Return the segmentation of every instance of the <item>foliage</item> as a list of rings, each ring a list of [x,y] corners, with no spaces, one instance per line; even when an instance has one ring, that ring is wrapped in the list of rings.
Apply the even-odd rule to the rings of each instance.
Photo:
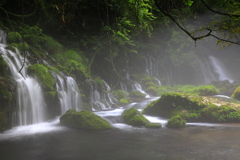
[[[215,86],[211,85],[206,85],[204,86],[199,86],[189,90],[185,91],[185,93],[191,94],[204,96],[215,95],[219,93],[219,92],[216,88]]]
[[[177,115],[184,119],[188,121],[195,122],[239,122],[240,120],[240,114],[239,110],[240,108],[235,106],[239,106],[239,104],[233,105],[233,103],[226,102],[227,106],[223,102],[219,105],[215,104],[217,102],[212,99],[208,99],[191,95],[186,95],[178,93],[170,93],[168,94],[164,94],[161,98],[150,103],[143,111],[144,114],[147,114],[160,116],[168,118]],[[211,102],[211,101],[215,103],[211,103]],[[217,101],[220,102],[222,101]]]
[[[178,116],[173,116],[175,117],[170,118],[167,123],[166,126],[170,128],[176,128],[185,127],[186,126],[186,122],[182,117]]]
[[[50,72],[49,73],[49,69],[43,65],[39,64],[36,64],[32,65],[28,67],[28,71],[30,75],[34,75],[37,76],[40,81],[40,82],[45,89],[50,90],[54,90],[54,85],[55,83],[53,78]]]
[[[133,91],[129,93],[129,97],[132,98],[145,98],[146,96],[147,95],[139,91]]]
[[[121,90],[116,90],[118,91],[113,91],[113,95],[117,100],[126,99],[127,99],[127,93]]]
[[[126,109],[122,114],[123,118],[125,123],[130,125],[137,126],[144,126],[149,123],[147,119],[136,109],[134,108],[129,108],[131,109]]]
[[[72,109],[70,110],[69,110],[64,114],[60,117],[60,124],[65,126],[73,128],[86,129],[92,129],[96,130],[101,129],[107,129],[112,128],[110,124],[105,120],[103,119],[99,116],[89,111],[83,110],[79,112],[76,111]]]
[[[0,76],[5,76],[7,73],[7,69],[8,65],[7,64],[3,58],[4,57],[0,56]]]
[[[130,102],[129,101],[128,99],[120,99],[120,103],[126,104]]]
[[[231,97],[236,99],[239,100],[240,100],[240,87],[237,87],[234,91],[234,92]]]

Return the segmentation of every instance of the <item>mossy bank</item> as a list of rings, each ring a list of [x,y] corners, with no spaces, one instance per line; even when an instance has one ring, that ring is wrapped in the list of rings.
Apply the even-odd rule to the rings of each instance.
[[[213,97],[208,97],[196,96],[178,93],[171,93],[169,94],[164,94],[161,98],[150,103],[143,111],[144,114],[146,114],[168,118],[174,117],[175,116],[179,116],[185,120],[189,122],[240,122],[240,104],[238,103],[225,102]]]

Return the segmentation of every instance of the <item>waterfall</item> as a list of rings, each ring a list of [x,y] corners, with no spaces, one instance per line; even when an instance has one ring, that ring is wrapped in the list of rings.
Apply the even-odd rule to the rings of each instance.
[[[17,92],[16,103],[17,111],[14,115],[13,119],[16,121],[16,125],[21,125],[19,126],[38,123],[43,121],[46,120],[46,107],[41,87],[37,80],[33,78],[28,76],[26,70],[29,65],[28,59],[26,58],[25,57],[25,62],[26,62],[21,72],[22,76],[19,72],[19,71],[22,66],[23,61],[24,57],[22,57],[17,49],[15,49],[15,52],[6,49],[6,34],[2,31],[0,31],[0,51],[1,55],[8,65],[9,68],[14,80],[16,81],[17,88]]]
[[[222,63],[223,62],[221,62],[216,58],[212,56],[209,56],[210,61],[214,68],[214,71],[219,75],[219,79],[220,81],[229,80],[230,83],[234,83],[232,82],[234,81],[232,77],[229,73],[225,67]]]
[[[56,90],[57,90],[60,103],[61,109],[61,114],[64,114],[67,110],[72,109],[74,109],[78,111],[80,110],[80,106],[81,100],[79,94],[78,88],[76,83],[74,79],[71,77],[67,77],[63,75],[61,76],[57,74],[54,74],[57,80],[56,83]]]
[[[112,94],[110,86],[103,80],[102,79],[101,91],[100,93],[94,85],[92,80],[90,79],[88,79],[87,82],[90,86],[91,87],[90,94],[90,101],[91,107],[93,111],[103,110],[115,108],[116,107],[117,99],[114,98]]]
[[[136,82],[135,81],[132,85],[132,90],[135,91],[139,91],[147,96],[145,97],[148,98],[151,96],[145,92],[142,88],[140,84]]]
[[[161,86],[161,81],[159,80],[159,76],[157,63],[156,60],[151,57],[147,57],[145,58],[146,60],[146,74],[151,77],[155,77],[154,78],[159,86]]]
[[[200,67],[200,71],[202,75],[201,77],[198,77],[202,79],[200,83],[203,84],[209,84],[214,81],[218,81],[218,79],[217,74],[213,71],[213,67],[209,61],[205,59],[203,60],[198,59],[198,60]]]

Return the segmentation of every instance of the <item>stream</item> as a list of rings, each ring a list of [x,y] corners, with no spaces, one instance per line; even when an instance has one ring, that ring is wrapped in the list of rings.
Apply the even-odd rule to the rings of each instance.
[[[158,129],[150,129],[142,127],[134,127],[127,125],[122,122],[121,113],[127,108],[133,107],[141,110],[151,101],[158,97],[154,98],[149,98],[138,103],[133,103],[117,109],[102,111],[96,111],[95,113],[110,122],[114,128],[113,129],[96,131],[97,130],[89,130],[73,129],[61,126],[59,123],[59,116],[47,122],[32,125],[16,127],[1,134],[0,135],[0,150],[1,160],[73,160],[77,159],[90,160],[154,160],[158,159],[165,160],[199,160],[206,159],[217,160],[221,159],[228,160],[239,159],[240,155],[240,124],[235,123],[231,124],[195,123],[187,123],[187,127],[179,129],[172,129],[165,127],[167,120],[160,117],[154,117],[145,115],[148,121],[160,123],[164,126]]]

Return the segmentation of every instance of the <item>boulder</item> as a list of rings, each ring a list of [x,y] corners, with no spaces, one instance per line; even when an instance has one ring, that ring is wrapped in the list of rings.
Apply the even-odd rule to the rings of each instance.
[[[126,124],[134,126],[144,126],[149,123],[147,119],[136,109],[134,108],[129,108],[131,109],[126,109],[122,114],[124,121]]]
[[[70,109],[64,114],[60,117],[60,124],[69,127],[83,129],[105,129],[112,128],[112,127],[107,121],[103,119],[99,116],[91,112],[86,110],[83,110],[79,112],[75,111],[77,110]]]
[[[172,128],[176,128],[185,127],[186,126],[186,122],[182,117],[178,116],[175,116],[170,119],[168,121],[166,125],[167,127]]]

